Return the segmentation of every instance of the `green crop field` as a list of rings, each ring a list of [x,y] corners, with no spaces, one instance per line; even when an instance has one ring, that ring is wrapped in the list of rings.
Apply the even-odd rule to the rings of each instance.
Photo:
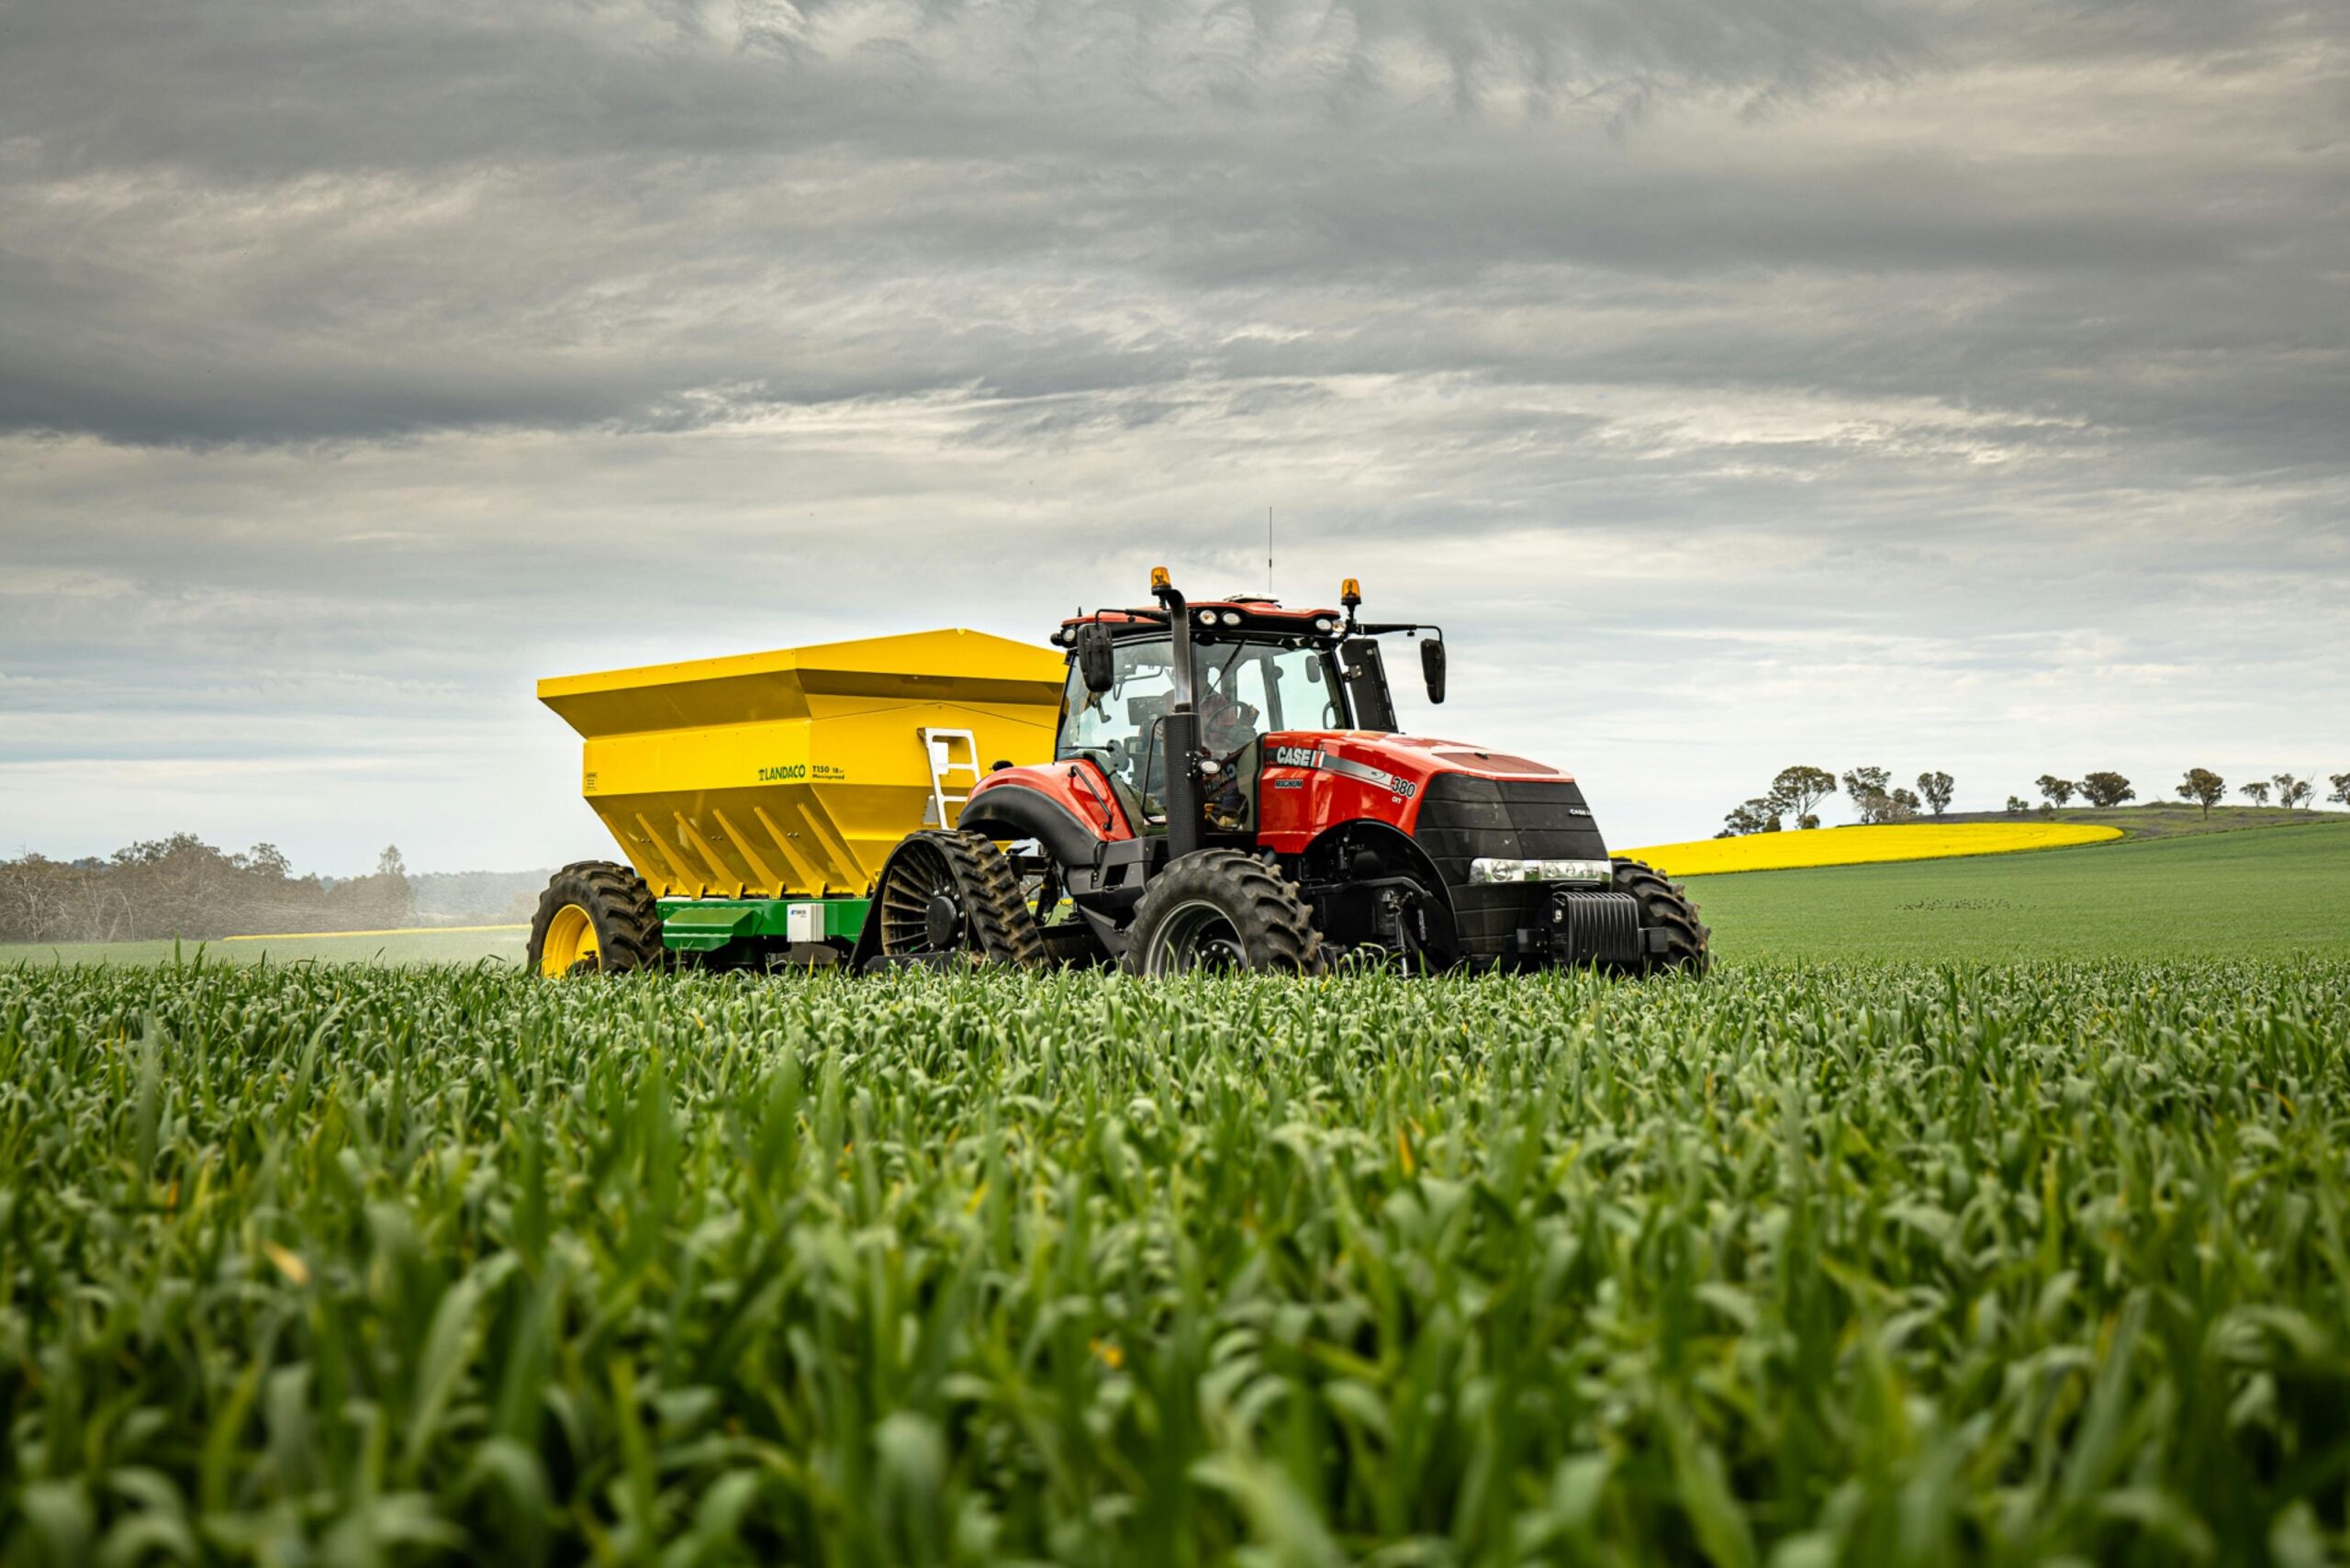
[[[1407,982],[1379,975],[1141,985],[1105,975],[533,980],[513,971],[520,934],[472,934],[10,953],[0,995],[0,1562],[2322,1562],[2350,1547],[2350,823],[2311,822],[2019,856],[1693,879],[1724,966],[1702,984],[1560,976]]]
[[[1691,878],[1686,882],[1714,931],[1717,951],[1729,959],[1826,960],[1849,958],[1986,959],[2102,956],[2261,956],[2350,951],[2350,816],[2307,821],[2306,824],[2131,840],[2018,855]]]
[[[1544,977],[1411,982],[1380,975],[1140,984],[1101,975],[537,981],[499,967],[20,967],[0,976],[0,1559],[12,1564],[228,1562],[1337,1563],[1996,1562],[2322,1562],[2350,1550],[2350,959],[2329,956],[1913,966],[1862,961],[1732,964],[1705,983]]]
[[[192,959],[201,953],[207,963],[253,964],[308,961],[402,964],[474,962],[485,957],[518,965],[524,958],[527,929],[487,931],[461,930],[406,932],[396,935],[327,934],[202,943],[153,940],[114,943],[0,945],[0,965],[156,964]]]

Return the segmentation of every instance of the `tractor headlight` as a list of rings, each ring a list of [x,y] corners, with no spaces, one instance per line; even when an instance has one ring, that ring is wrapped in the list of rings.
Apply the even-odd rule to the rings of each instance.
[[[1589,885],[1608,883],[1613,878],[1612,866],[1607,860],[1528,859],[1496,857],[1477,857],[1471,862],[1469,880],[1473,884],[1528,881]]]

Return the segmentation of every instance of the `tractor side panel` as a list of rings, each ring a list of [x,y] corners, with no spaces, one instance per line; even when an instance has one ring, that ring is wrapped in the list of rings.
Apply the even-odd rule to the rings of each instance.
[[[1284,855],[1301,854],[1320,834],[1341,823],[1362,820],[1384,823],[1410,834],[1426,782],[1438,771],[1421,756],[1345,733],[1275,733],[1265,737],[1258,789],[1259,845]]]

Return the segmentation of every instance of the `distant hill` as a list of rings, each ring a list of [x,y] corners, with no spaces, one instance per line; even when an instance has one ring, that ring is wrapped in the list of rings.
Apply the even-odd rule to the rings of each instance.
[[[2079,808],[2012,813],[2002,812],[1951,812],[1936,820],[1951,823],[1995,823],[2024,820],[2085,823],[2117,827],[2132,837],[2152,837],[2350,821],[2350,812],[2248,806],[2214,806],[2207,816],[2196,806],[2184,802],[2164,801],[2102,809]]]

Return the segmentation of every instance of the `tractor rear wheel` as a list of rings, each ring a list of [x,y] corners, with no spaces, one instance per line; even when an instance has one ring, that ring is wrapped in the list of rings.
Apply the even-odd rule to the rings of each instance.
[[[964,954],[972,961],[1035,968],[1044,961],[1045,945],[1012,865],[993,841],[979,832],[926,830],[911,834],[892,854],[877,885],[879,957],[883,959],[935,960]]]
[[[1698,907],[1688,899],[1684,885],[1670,882],[1644,863],[1617,857],[1613,862],[1614,890],[1632,896],[1639,906],[1639,924],[1645,949],[1642,958],[1624,967],[1641,975],[1676,969],[1693,977],[1704,975],[1710,967],[1709,929],[1697,919]]]
[[[1215,847],[1183,856],[1149,881],[1136,911],[1123,962],[1129,974],[1161,976],[1192,970],[1273,971],[1315,974],[1326,968],[1320,936],[1292,884],[1260,859],[1238,850]]]
[[[525,962],[532,972],[553,977],[598,972],[617,972],[658,967],[664,956],[660,915],[649,888],[632,868],[599,860],[569,864],[555,874],[542,896],[531,929]]]

